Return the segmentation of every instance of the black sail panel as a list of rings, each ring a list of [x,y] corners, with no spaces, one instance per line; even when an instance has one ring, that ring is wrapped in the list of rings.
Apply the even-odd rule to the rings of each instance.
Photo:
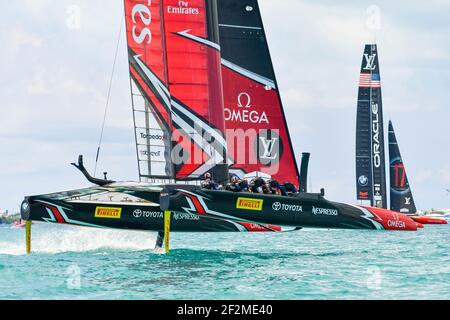
[[[230,160],[230,171],[239,176],[257,173],[261,173],[281,182],[289,182],[299,185],[299,173],[291,138],[286,119],[279,89],[277,82],[259,6],[257,0],[219,0],[219,23],[222,64],[222,75],[228,148]]]
[[[389,144],[390,166],[390,196],[391,210],[407,214],[413,215],[417,213],[417,210],[410,186],[405,167],[400,151],[395,133],[392,122],[389,122]]]
[[[383,116],[380,70],[377,47],[376,45],[366,45],[361,68],[358,99],[357,129],[356,146],[356,171],[357,199],[361,201],[369,201],[372,206],[387,208],[387,202],[385,156]]]

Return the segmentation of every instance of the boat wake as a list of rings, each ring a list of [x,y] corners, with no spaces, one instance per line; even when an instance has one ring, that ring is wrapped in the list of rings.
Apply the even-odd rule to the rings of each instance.
[[[68,226],[42,225],[33,225],[32,242],[32,250],[34,254],[55,254],[67,252],[84,252],[104,250],[120,250],[135,251],[154,250],[155,247],[157,234],[150,232],[143,232],[84,228],[80,228]],[[25,229],[7,229],[5,228],[1,230],[0,241],[0,255],[25,255]]]

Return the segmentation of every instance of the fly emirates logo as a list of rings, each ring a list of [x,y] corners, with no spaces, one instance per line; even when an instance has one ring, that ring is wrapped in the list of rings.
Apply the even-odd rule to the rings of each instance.
[[[167,13],[172,14],[195,15],[199,15],[200,13],[200,8],[190,7],[189,1],[178,1],[176,6],[168,5],[167,8]]]
[[[159,7],[153,8],[152,7],[152,0],[148,0],[146,4],[136,4],[132,7],[131,14],[132,21],[133,25],[132,30],[132,35],[133,39],[136,44],[152,44],[152,32],[151,28],[152,18],[152,14],[151,7],[154,12],[159,9],[157,8]],[[194,8],[190,7],[188,1],[178,1],[176,6],[167,5],[167,12],[170,14],[198,15],[200,12],[200,8]]]

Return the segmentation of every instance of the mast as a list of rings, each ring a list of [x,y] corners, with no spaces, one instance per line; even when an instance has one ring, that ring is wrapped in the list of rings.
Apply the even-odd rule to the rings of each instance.
[[[389,145],[390,167],[390,200],[391,210],[409,215],[414,215],[418,212],[415,203],[412,192],[407,175],[405,167],[400,151],[394,129],[392,122],[390,120],[389,125]]]
[[[363,204],[369,204],[376,207],[387,208],[387,195],[385,159],[384,130],[380,71],[377,47],[375,44],[365,46],[360,76],[358,99],[356,145],[356,175],[357,199]]]
[[[303,153],[302,158],[300,176],[300,192],[303,193],[307,193],[308,191],[308,174],[310,158],[311,154],[309,153]]]

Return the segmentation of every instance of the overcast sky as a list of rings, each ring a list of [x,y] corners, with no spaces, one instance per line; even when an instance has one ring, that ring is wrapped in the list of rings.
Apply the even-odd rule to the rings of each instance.
[[[354,154],[357,87],[364,44],[376,40],[379,46],[386,125],[388,119],[393,119],[418,208],[450,207],[450,195],[444,190],[450,187],[450,35],[450,1],[442,0],[377,1],[285,0],[259,0],[297,157],[304,151],[312,152],[311,175],[314,192],[325,186],[328,197],[332,200],[355,203],[355,165]],[[69,164],[77,159],[78,154],[84,154],[89,168],[93,166],[101,126],[117,36],[123,13],[123,0],[17,0],[0,2],[0,208],[16,210],[24,196],[84,187],[87,183]],[[107,170],[112,178],[119,180],[137,180],[137,176],[125,41],[123,33],[99,171]],[[79,8],[80,24],[73,18]],[[379,8],[381,20],[377,20],[377,7]]]

